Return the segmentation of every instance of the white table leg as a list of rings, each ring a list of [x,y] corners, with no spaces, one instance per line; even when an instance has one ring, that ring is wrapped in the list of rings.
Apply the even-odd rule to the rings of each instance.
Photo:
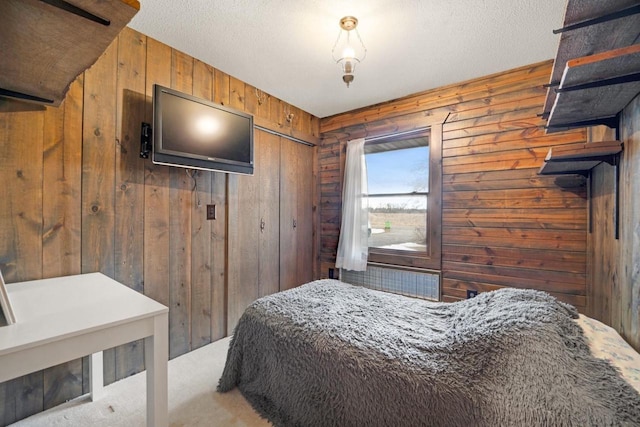
[[[147,388],[147,426],[152,427],[168,427],[168,380],[167,376],[168,362],[168,314],[164,313],[154,318],[154,335],[150,337],[145,338],[144,342],[145,348],[145,357]]]
[[[90,390],[91,400],[94,401],[100,399],[103,394],[104,387],[103,376],[103,353],[104,352],[100,351],[92,354],[89,359],[90,383]]]

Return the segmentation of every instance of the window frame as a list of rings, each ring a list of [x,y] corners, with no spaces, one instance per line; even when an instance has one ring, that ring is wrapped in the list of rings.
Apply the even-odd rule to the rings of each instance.
[[[427,215],[427,250],[423,252],[418,252],[370,247],[368,253],[368,262],[431,269],[440,271],[441,267],[442,189],[442,124],[433,124],[428,127],[412,133],[412,137],[429,136],[429,183]],[[406,138],[407,132],[384,135],[384,140],[389,142]]]

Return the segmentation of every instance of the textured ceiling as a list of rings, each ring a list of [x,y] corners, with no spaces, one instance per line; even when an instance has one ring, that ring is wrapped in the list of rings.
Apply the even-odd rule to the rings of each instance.
[[[430,89],[553,58],[557,48],[559,37],[551,31],[562,26],[565,2],[558,0],[221,0],[141,0],[141,9],[129,26],[316,116],[324,117]],[[351,14],[359,19],[358,29],[368,51],[366,59],[357,68],[354,81],[349,88],[342,82],[340,68],[333,62],[331,51],[339,31],[338,19]]]

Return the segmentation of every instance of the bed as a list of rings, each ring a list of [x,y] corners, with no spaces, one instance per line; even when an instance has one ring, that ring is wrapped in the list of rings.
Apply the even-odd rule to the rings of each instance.
[[[475,298],[455,303],[436,303],[376,291],[328,279],[324,279],[259,299],[247,308],[235,329],[218,389],[221,393],[237,387],[257,412],[276,426],[539,426],[572,425],[581,426],[640,425],[640,394],[609,361],[593,356],[582,330],[601,326],[579,316],[575,308],[539,291],[508,288],[481,294]],[[631,364],[626,375],[640,377],[640,366]]]

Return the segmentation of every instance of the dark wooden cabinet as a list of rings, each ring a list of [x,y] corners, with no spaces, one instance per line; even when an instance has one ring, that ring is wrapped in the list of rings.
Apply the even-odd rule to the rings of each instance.
[[[289,289],[312,280],[313,276],[313,260],[312,256],[313,234],[312,226],[313,190],[312,178],[313,158],[313,149],[307,146],[282,139],[280,162],[281,168],[280,191],[280,290]]]
[[[279,258],[280,246],[280,220],[279,216],[280,212],[280,181],[281,177],[280,162],[281,138],[265,132],[257,131],[259,135],[259,142],[260,148],[258,152],[259,157],[257,166],[258,170],[257,174],[259,190],[259,229],[259,253],[257,291],[259,297],[274,293],[279,290],[280,264]]]
[[[230,208],[229,217],[228,334],[232,332],[245,308],[257,298],[306,283],[313,279],[313,233],[312,224],[313,202],[313,148],[260,130],[255,130],[255,171],[253,176],[230,176],[229,191]]]

